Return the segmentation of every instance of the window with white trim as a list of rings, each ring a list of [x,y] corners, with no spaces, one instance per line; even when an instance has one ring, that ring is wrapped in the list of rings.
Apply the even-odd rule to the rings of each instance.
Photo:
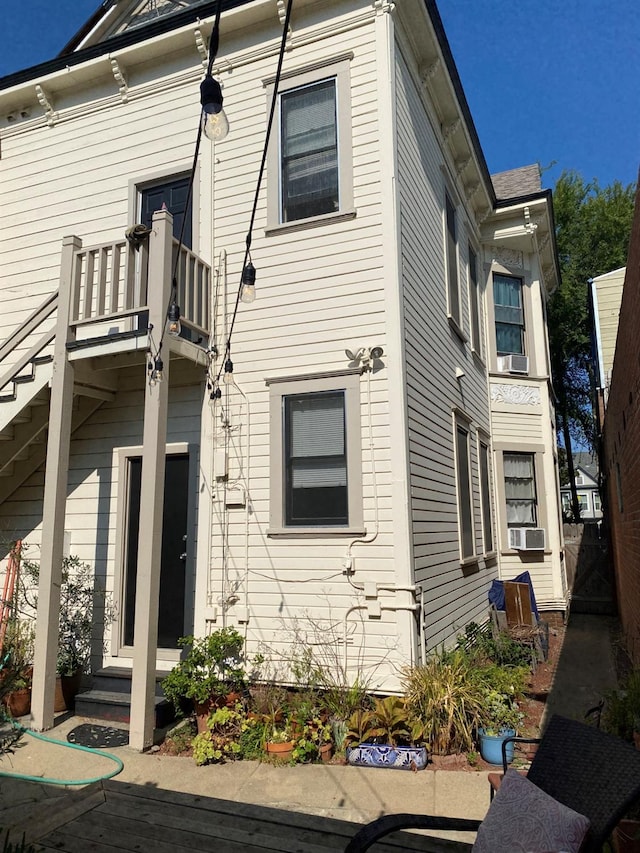
[[[359,374],[347,374],[343,376],[270,381],[271,454],[270,534],[326,530],[349,532],[362,529],[360,405],[359,398]]]
[[[537,506],[535,472],[535,455],[531,453],[518,453],[504,452],[503,461],[507,518],[507,526],[512,527],[529,526],[533,527],[537,526]]]
[[[460,551],[463,561],[472,558],[475,554],[471,473],[470,468],[470,450],[469,431],[466,424],[456,418],[455,425],[455,451],[459,531]]]
[[[593,496],[593,502],[594,512],[600,512],[602,508],[600,495],[594,491]]]
[[[319,63],[306,71],[292,71],[283,75],[276,110],[277,123],[274,128],[268,154],[267,207],[267,232],[276,231],[283,228],[353,215],[353,189],[349,56]],[[273,82],[267,82],[269,109],[273,95]]]
[[[479,463],[480,483],[483,535],[483,544],[485,554],[491,553],[495,550],[491,506],[490,460],[488,444],[480,439],[479,446]]]
[[[494,311],[495,321],[496,347],[497,355],[525,354],[525,335],[523,301],[523,282],[521,278],[494,273],[493,278]]]
[[[460,328],[461,323],[460,312],[460,300],[458,266],[458,246],[456,209],[448,192],[445,192],[445,250],[448,296],[448,314]]]

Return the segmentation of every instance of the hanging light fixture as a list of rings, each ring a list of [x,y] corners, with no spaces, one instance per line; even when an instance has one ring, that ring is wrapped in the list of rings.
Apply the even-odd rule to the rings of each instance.
[[[223,140],[229,133],[229,123],[223,108],[223,98],[220,83],[207,73],[200,86],[202,111],[202,130],[209,140],[215,142]]]
[[[256,277],[256,270],[250,259],[243,269],[241,283],[241,301],[244,303],[252,303],[256,297],[255,283]]]
[[[168,333],[175,337],[179,337],[181,332],[180,309],[178,305],[176,304],[175,299],[172,299],[167,315],[168,319]]]
[[[234,384],[233,365],[231,359],[227,359],[225,363],[224,372],[223,382],[228,385]]]

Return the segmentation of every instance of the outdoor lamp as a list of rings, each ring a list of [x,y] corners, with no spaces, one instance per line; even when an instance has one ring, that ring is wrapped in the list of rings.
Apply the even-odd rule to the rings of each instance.
[[[168,320],[168,333],[173,336],[176,337],[180,336],[181,331],[180,312],[180,308],[173,299],[172,301],[167,314]]]
[[[233,368],[233,364],[231,360],[227,359],[225,363],[223,382],[228,385],[234,384]]]
[[[243,269],[241,283],[241,301],[245,303],[250,303],[254,301],[256,296],[255,286],[256,274],[256,269],[250,260]]]
[[[162,359],[158,356],[155,360],[153,369],[151,373],[150,384],[153,385],[163,381],[163,363]]]
[[[223,108],[223,98],[220,83],[208,73],[200,84],[202,111],[202,129],[207,138],[214,142],[222,140],[228,135],[229,129],[228,120]]]

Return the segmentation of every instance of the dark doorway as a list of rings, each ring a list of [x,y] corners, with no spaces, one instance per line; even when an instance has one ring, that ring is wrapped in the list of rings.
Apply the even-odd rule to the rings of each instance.
[[[177,639],[185,634],[185,619],[186,547],[189,459],[188,454],[167,455],[165,470],[163,525],[158,631],[158,648],[178,648]],[[131,457],[129,461],[126,562],[125,571],[124,645],[132,646],[134,642],[134,626],[142,464],[142,457]]]
[[[162,209],[163,203],[173,216],[173,235],[179,240],[184,221],[183,245],[192,249],[192,199],[187,200],[189,181],[188,177],[182,178],[155,185],[141,190],[141,222],[150,228],[153,213]]]

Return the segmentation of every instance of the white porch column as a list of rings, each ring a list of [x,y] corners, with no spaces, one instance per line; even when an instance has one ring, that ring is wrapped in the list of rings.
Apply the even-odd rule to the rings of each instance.
[[[162,534],[170,355],[168,342],[162,352],[164,367],[164,380],[153,387],[145,379],[145,399],[138,550],[134,632],[134,643],[129,746],[140,751],[152,746],[155,721],[155,682]],[[155,348],[159,344],[165,329],[168,305],[171,293],[172,235],[173,216],[165,210],[154,213],[149,245],[148,290],[149,321],[153,327],[151,335]]]
[[[33,729],[41,731],[52,727],[54,720],[54,700],[58,638],[58,626],[69,459],[74,377],[74,369],[67,357],[66,343],[76,337],[69,325],[72,294],[73,254],[83,245],[77,237],[64,237],[62,242],[61,271],[54,354],[44,492],[42,536],[31,711]]]

